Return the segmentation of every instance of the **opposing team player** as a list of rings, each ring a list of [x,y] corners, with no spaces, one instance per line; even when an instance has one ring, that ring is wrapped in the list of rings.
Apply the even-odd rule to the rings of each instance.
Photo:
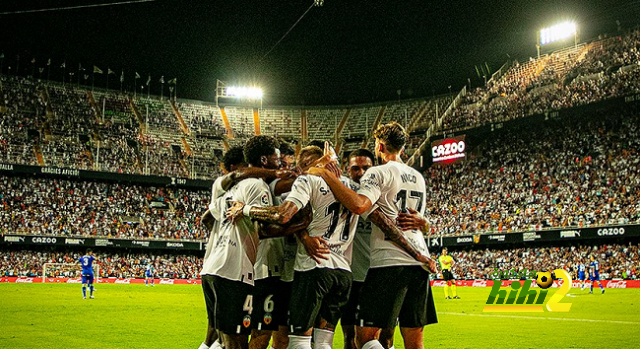
[[[585,286],[586,276],[586,267],[584,261],[583,263],[581,258],[581,261],[579,265],[578,266],[577,274],[577,279],[580,280],[581,284],[581,291],[584,290]]]
[[[402,236],[415,251],[411,253],[385,238],[385,234],[381,227],[382,221],[390,220],[395,221],[399,212],[408,211],[409,207],[424,216],[426,190],[424,179],[419,172],[402,163],[401,157],[407,138],[404,128],[395,122],[379,126],[374,132],[375,144],[375,154],[383,165],[370,168],[361,179],[361,188],[356,193],[345,186],[336,178],[331,176],[326,170],[312,168],[309,173],[321,175],[329,185],[339,201],[353,213],[362,214],[370,211],[375,204],[382,215],[375,217],[369,216],[374,225],[371,240],[371,266],[360,294],[360,308],[358,316],[359,325],[356,329],[356,341],[359,347],[366,349],[385,348],[379,341],[380,330],[389,330],[394,328],[398,319],[406,348],[423,348],[423,326],[437,322],[433,300],[430,290],[428,270],[435,273],[435,262],[430,258],[422,232],[418,230],[403,231]]]
[[[156,271],[154,266],[152,262],[150,262],[146,265],[145,276],[145,284],[148,288],[150,282],[151,286],[155,286],[154,284],[154,280]]]
[[[445,299],[452,299],[449,295],[449,288],[451,288],[453,299],[460,299],[457,295],[456,287],[455,278],[452,272],[452,269],[455,264],[455,260],[448,254],[448,248],[443,248],[441,256],[438,258],[443,278],[446,283],[444,287]]]
[[[90,292],[90,299],[94,299],[93,293],[94,289],[93,285],[94,279],[93,263],[96,259],[91,249],[87,249],[86,254],[78,259],[78,261],[81,265],[82,269],[82,285],[83,299],[86,299],[87,293],[86,291],[88,286]]]
[[[604,294],[605,292],[604,288],[601,282],[600,283],[599,272],[599,262],[595,260],[595,257],[591,256],[590,259],[591,260],[590,267],[590,279],[591,283],[590,292],[588,293],[592,294],[593,293],[593,289],[594,283],[597,283],[601,289],[601,293]]]

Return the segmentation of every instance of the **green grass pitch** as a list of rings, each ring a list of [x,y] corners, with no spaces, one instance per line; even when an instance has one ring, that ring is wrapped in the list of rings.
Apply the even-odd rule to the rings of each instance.
[[[80,284],[0,284],[0,348],[129,348],[144,349],[197,348],[204,338],[206,326],[206,316],[201,287],[193,285],[160,285],[156,286],[99,284],[95,293],[96,299],[82,300]],[[425,347],[458,348],[485,348],[490,346],[500,348],[528,348],[551,347],[565,348],[608,347],[633,347],[640,333],[640,289],[607,289],[603,296],[597,288],[594,295],[573,288],[561,302],[573,304],[569,313],[482,313],[490,288],[458,288],[459,300],[445,300],[442,288],[435,286],[434,291],[440,324],[425,327]],[[333,348],[342,348],[342,334],[338,329]],[[405,348],[397,330],[395,348]]]

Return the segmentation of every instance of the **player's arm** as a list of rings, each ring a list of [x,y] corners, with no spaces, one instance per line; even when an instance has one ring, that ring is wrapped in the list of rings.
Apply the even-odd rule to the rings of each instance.
[[[428,220],[419,213],[411,208],[408,208],[409,213],[399,213],[397,220],[398,225],[403,231],[410,230],[419,230],[424,233],[428,233],[430,226]]]
[[[368,217],[368,219],[382,230],[385,235],[385,237],[403,249],[415,259],[426,265],[431,273],[436,273],[436,262],[428,256],[422,254],[418,251],[407,241],[402,232],[387,216],[383,214],[381,210],[377,207]]]
[[[213,215],[209,209],[207,209],[207,210],[201,217],[201,223],[205,226],[207,230],[211,231],[211,230],[213,227],[215,219],[213,216]]]
[[[259,235],[261,239],[266,238],[270,238],[283,236],[287,236],[293,234],[298,234],[306,229],[311,222],[313,215],[310,205],[307,205],[296,213],[288,223],[283,225],[271,222],[262,221],[258,223],[259,225]]]
[[[354,214],[361,215],[370,209],[373,204],[368,197],[357,193],[344,185],[334,173],[328,169],[317,167],[311,167],[306,174],[318,176],[324,179],[329,186],[336,199],[344,206]]]
[[[234,202],[232,206],[227,210],[226,214],[227,218],[234,222],[243,217],[249,217],[252,219],[259,220],[264,222],[278,224],[282,225],[288,223],[299,211],[298,207],[291,201],[285,201],[279,206],[269,206],[263,207],[250,205],[246,205],[242,202]]]
[[[286,170],[280,170],[266,169],[258,167],[246,167],[241,169],[234,171],[223,177],[221,185],[224,190],[226,191],[241,181],[248,178],[264,178],[268,182],[277,178],[284,180],[291,180],[297,178],[297,172]]]
[[[328,260],[327,256],[330,252],[327,242],[321,237],[311,237],[306,229],[304,229],[295,233],[298,240],[303,246],[306,252],[315,262],[319,264],[321,263],[321,259]]]

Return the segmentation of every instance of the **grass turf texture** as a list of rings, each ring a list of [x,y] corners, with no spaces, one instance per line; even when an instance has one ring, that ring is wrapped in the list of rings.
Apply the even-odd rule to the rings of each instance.
[[[69,284],[0,284],[0,348],[141,348],[197,348],[204,338],[206,327],[206,315],[201,287],[194,285],[160,285],[156,286],[99,284],[95,293],[96,299],[82,299],[81,286]],[[599,347],[629,347],[640,334],[640,289],[607,289],[603,296],[597,287],[592,295],[574,288],[561,302],[573,304],[570,313],[482,313],[490,288],[458,288],[459,300],[445,300],[442,287],[434,287],[434,293],[440,324],[425,327],[425,347],[460,348],[513,347],[536,348],[543,346],[570,348],[584,348],[595,344]],[[342,332],[338,329],[334,342],[334,348],[342,348]],[[404,348],[400,335],[396,330],[395,348]],[[546,300],[553,294],[553,288]]]

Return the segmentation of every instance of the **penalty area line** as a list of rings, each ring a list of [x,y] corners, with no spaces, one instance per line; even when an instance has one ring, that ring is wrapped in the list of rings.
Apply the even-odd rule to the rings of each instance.
[[[590,319],[568,318],[539,317],[529,316],[502,315],[492,314],[471,314],[467,313],[445,312],[438,312],[438,314],[464,316],[492,317],[497,318],[525,319],[528,320],[545,320],[568,321],[586,322],[597,323],[611,323],[615,324],[636,325],[640,325],[640,322],[621,321],[613,320],[602,320]]]

